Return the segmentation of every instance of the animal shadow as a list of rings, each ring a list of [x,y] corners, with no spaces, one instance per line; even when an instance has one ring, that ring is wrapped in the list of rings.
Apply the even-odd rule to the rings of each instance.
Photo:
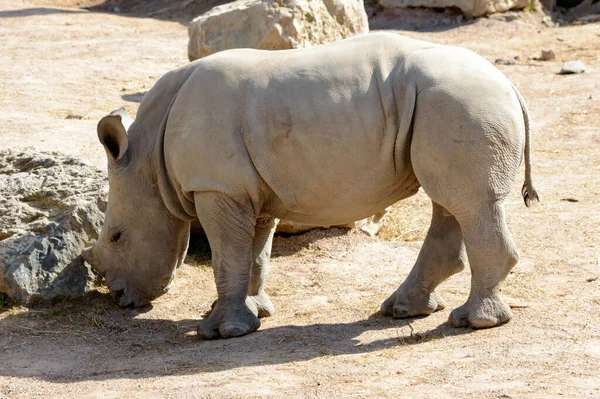
[[[259,331],[245,336],[227,340],[201,341],[196,336],[197,319],[169,320],[152,318],[151,313],[145,314],[149,309],[118,308],[108,294],[93,292],[82,298],[60,302],[48,307],[34,307],[24,312],[10,310],[0,315],[0,352],[3,358],[0,376],[24,378],[39,378],[55,382],[69,382],[87,380],[107,380],[127,378],[141,379],[165,375],[207,374],[239,368],[298,362],[324,357],[366,353],[417,344],[471,332],[470,329],[451,328],[445,323],[427,331],[415,331],[410,320],[397,320],[375,313],[365,320],[337,323],[321,323],[305,325],[279,325],[271,327],[269,319],[263,319],[263,325]]]

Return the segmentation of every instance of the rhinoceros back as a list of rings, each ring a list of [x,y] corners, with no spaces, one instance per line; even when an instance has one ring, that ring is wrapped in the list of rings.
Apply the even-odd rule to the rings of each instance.
[[[400,79],[405,53],[426,44],[394,35],[371,35],[310,49],[273,52],[249,50],[235,50],[215,55],[199,62],[197,69],[179,93],[170,116],[167,135],[171,149],[173,174],[185,192],[211,190],[228,191],[232,196],[249,194],[252,199],[265,202],[269,212],[275,216],[318,224],[340,223],[367,216],[416,191],[419,187],[410,165],[409,152],[411,112],[406,113],[407,103],[414,107],[415,83]],[[267,197],[256,191],[263,181],[268,190]]]

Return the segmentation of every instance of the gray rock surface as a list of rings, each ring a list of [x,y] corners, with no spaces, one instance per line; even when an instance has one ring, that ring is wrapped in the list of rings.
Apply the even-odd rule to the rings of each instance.
[[[579,61],[569,61],[564,63],[561,69],[560,74],[574,74],[583,73],[585,70],[585,66],[583,62]]]
[[[495,60],[495,64],[504,65],[516,65],[517,63],[516,59],[512,58],[498,58]]]
[[[17,302],[26,303],[38,299],[51,299],[57,297],[73,297],[85,294],[94,285],[94,276],[80,257],[81,250],[97,238],[103,223],[106,206],[108,185],[105,174],[84,160],[57,153],[41,152],[27,149],[0,151],[0,291]]]
[[[479,16],[501,12],[505,12],[512,9],[519,9],[523,8],[528,4],[528,0],[379,0],[379,4],[385,8],[398,8],[417,7],[440,8],[447,8],[454,7],[458,8],[464,13],[471,16]]]
[[[317,226],[297,223],[285,220],[280,220],[277,225],[276,232],[284,234],[300,234],[315,228],[322,228],[337,227],[353,229],[359,229],[369,236],[373,237],[379,232],[389,211],[390,207],[385,209],[368,218],[343,225],[331,226]]]
[[[540,60],[545,61],[549,61],[554,60],[556,59],[556,55],[554,51],[552,50],[541,50],[541,53]]]
[[[192,61],[219,51],[235,48],[250,48],[270,50],[277,50],[308,47],[338,40],[360,34],[369,33],[368,22],[363,0],[240,0],[214,8],[193,20],[189,27],[188,58]]]

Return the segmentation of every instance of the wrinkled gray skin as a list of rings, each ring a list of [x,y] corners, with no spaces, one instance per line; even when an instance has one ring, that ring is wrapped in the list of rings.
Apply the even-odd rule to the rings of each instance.
[[[399,318],[429,314],[445,306],[435,287],[464,268],[468,256],[472,273],[471,292],[465,304],[452,311],[449,320],[453,326],[493,327],[511,319],[511,310],[499,297],[500,284],[518,260],[518,253],[507,227],[503,204],[525,153],[526,177],[523,192],[526,203],[537,198],[530,176],[528,114],[522,99],[505,76],[485,60],[467,49],[436,45],[391,34],[372,34],[309,49],[281,51],[232,50],[216,54],[166,74],[143,99],[136,119],[127,130],[118,112],[102,119],[97,130],[108,156],[110,187],[108,210],[101,238],[83,257],[102,274],[121,305],[143,305],[165,292],[186,251],[190,220],[198,218],[210,240],[218,298],[209,317],[200,322],[199,337],[206,339],[244,335],[259,328],[259,317],[272,315],[274,309],[263,287],[269,264],[275,217],[315,225],[334,225],[362,219],[423,188],[433,201],[432,223],[415,266],[403,284],[381,306],[383,314]]]

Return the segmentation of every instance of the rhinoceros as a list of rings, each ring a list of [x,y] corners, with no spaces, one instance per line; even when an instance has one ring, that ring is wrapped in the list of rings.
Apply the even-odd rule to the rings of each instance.
[[[104,279],[120,306],[142,306],[166,292],[186,252],[191,221],[197,218],[205,230],[212,249],[212,263],[218,296],[208,317],[199,321],[198,336],[204,339],[226,338],[244,335],[260,328],[260,317],[272,316],[274,308],[264,289],[276,218],[316,225],[336,225],[364,218],[422,189],[431,198],[433,210],[431,224],[414,267],[400,287],[381,306],[382,314],[399,318],[430,314],[446,307],[436,288],[448,277],[463,270],[468,257],[472,274],[471,292],[464,304],[449,313],[450,325],[488,328],[507,322],[513,315],[499,295],[500,285],[520,257],[506,224],[503,204],[524,156],[525,180],[522,191],[526,206],[538,198],[531,179],[529,116],[522,96],[503,74],[483,58],[466,49],[430,43],[380,32],[307,49],[278,51],[239,49],[217,53],[165,74],[145,96],[133,123],[126,129],[119,111],[103,118],[98,125],[98,135],[108,157],[109,197],[104,226],[97,242],[81,254]]]

